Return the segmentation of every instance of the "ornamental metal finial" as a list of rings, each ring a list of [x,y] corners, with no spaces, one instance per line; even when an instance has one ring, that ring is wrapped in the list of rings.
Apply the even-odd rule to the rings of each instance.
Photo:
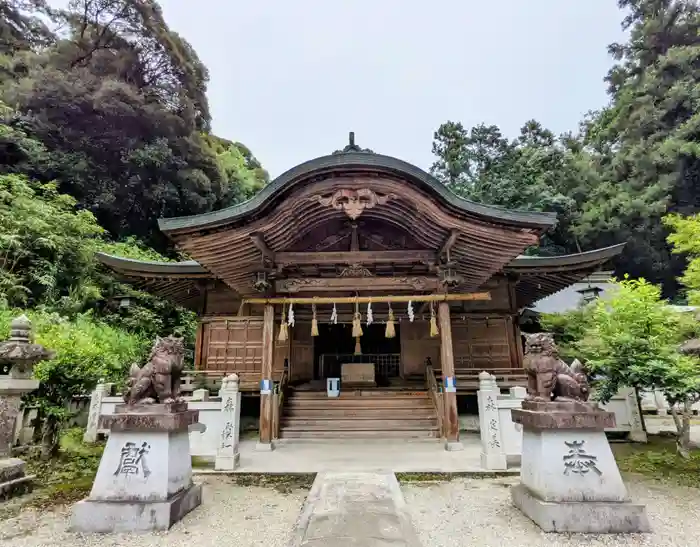
[[[337,150],[332,154],[351,153],[375,153],[370,149],[364,149],[355,144],[355,134],[352,130],[350,133],[349,131],[348,145],[341,150]]]

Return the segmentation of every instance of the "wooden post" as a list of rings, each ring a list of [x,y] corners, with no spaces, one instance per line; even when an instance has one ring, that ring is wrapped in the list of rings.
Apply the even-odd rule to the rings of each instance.
[[[262,364],[260,388],[260,412],[259,441],[256,448],[259,450],[269,451],[273,449],[272,440],[272,407],[273,385],[272,375],[274,342],[273,338],[274,332],[274,306],[270,304],[266,304],[264,310],[262,344]]]
[[[441,341],[441,366],[443,378],[444,395],[443,399],[444,417],[444,433],[446,440],[446,450],[454,451],[464,449],[459,440],[459,424],[457,408],[455,372],[449,303],[444,301],[438,304],[438,318]]]
[[[199,321],[197,326],[196,333],[194,352],[194,366],[195,370],[200,370],[202,363],[202,356],[203,334],[203,325],[201,321]]]

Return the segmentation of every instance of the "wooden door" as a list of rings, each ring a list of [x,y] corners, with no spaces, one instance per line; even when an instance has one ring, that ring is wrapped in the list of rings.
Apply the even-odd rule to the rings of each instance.
[[[509,368],[518,366],[513,357],[517,349],[514,345],[514,330],[509,316],[484,317],[476,317],[472,316],[462,320],[454,320],[452,326],[454,344],[455,364],[456,369],[467,369],[487,370]]]
[[[423,375],[425,371],[426,360],[429,358],[435,368],[440,368],[440,337],[430,337],[430,329],[429,322],[425,321],[402,321],[400,325],[401,360],[402,366],[401,374],[403,378],[410,375]]]
[[[290,380],[305,381],[313,380],[314,372],[314,337],[311,336],[311,327],[310,323],[305,323],[297,322],[295,326],[290,329],[291,333],[291,342],[289,366],[290,366]]]
[[[281,378],[284,368],[284,361],[290,357],[290,340],[289,335],[285,341],[279,341],[279,333],[280,327],[277,323],[274,330],[274,342],[273,365],[273,378],[277,379]]]

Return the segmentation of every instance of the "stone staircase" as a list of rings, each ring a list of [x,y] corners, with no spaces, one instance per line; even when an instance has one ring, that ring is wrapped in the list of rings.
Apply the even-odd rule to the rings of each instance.
[[[325,391],[292,391],[284,403],[280,435],[280,439],[372,439],[395,438],[418,439],[436,439],[440,437],[435,406],[426,391],[374,390],[343,391],[338,398],[329,398]]]

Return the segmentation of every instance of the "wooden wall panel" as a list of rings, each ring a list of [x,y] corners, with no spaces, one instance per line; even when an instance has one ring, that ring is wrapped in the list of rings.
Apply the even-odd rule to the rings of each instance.
[[[278,341],[280,327],[279,322],[276,322],[274,330],[274,342],[273,365],[273,376],[276,376],[276,372],[282,373],[284,370],[284,361],[290,357],[290,339],[289,335],[285,341]]]
[[[291,336],[290,361],[290,380],[312,380],[314,376],[314,337],[311,336],[311,327],[310,322],[301,322],[297,321],[295,326],[290,329]]]
[[[430,358],[433,365],[436,369],[440,367],[440,337],[430,338],[430,327],[428,321],[401,321],[400,326],[400,336],[402,369],[401,374],[403,377],[414,374],[424,375],[425,371],[426,358]]]
[[[504,278],[497,278],[490,281],[484,289],[489,291],[491,296],[491,300],[477,301],[465,301],[463,304],[463,310],[465,313],[474,312],[488,312],[497,311],[504,312],[511,311],[510,289],[508,280]]]
[[[509,368],[517,368],[517,348],[515,344],[515,333],[510,315],[485,317],[467,316],[464,320],[455,318],[452,321],[453,342],[455,359],[455,368],[461,369],[465,368],[483,370]]]
[[[209,316],[225,315],[226,316],[235,316],[238,311],[240,303],[240,297],[233,291],[224,285],[217,284],[213,289],[208,289],[206,295],[206,299],[204,307],[204,315]]]
[[[262,362],[262,333],[263,321],[257,318],[241,318],[206,322],[203,326],[203,333],[201,366],[202,370],[244,373],[261,372]]]

